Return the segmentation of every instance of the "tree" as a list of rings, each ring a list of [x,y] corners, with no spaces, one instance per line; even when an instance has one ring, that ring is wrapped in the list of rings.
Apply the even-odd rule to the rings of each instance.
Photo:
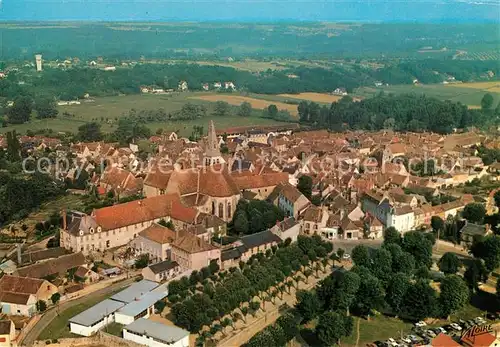
[[[274,338],[270,330],[266,328],[253,336],[248,342],[246,345],[248,347],[259,347],[276,346]]]
[[[401,242],[401,236],[399,232],[394,227],[390,227],[384,230],[384,244],[394,243],[396,244],[400,244]]]
[[[303,290],[299,290],[296,295],[297,302],[296,307],[297,311],[301,316],[304,322],[307,322],[311,320],[316,317],[319,312],[321,308],[321,303],[318,297],[315,293],[308,291]]]
[[[483,97],[481,101],[481,109],[484,110],[490,110],[493,105],[494,100],[493,96],[489,93],[486,93]]]
[[[342,259],[345,253],[345,250],[342,248],[338,248],[336,253],[339,259]]]
[[[38,312],[42,312],[46,311],[47,307],[47,305],[45,301],[43,300],[38,300],[36,303],[36,308]]]
[[[461,262],[455,253],[447,252],[442,256],[438,262],[438,264],[440,271],[447,275],[452,274],[456,274],[459,269],[461,265]]]
[[[484,260],[484,264],[488,272],[490,272],[497,268],[500,264],[500,235],[489,235],[473,242],[471,249],[472,254],[477,258]]]
[[[361,314],[369,317],[373,309],[378,309],[383,306],[385,292],[381,281],[377,278],[367,273],[360,275],[360,285],[357,293],[356,298],[354,305],[357,311]]]
[[[353,328],[353,318],[338,312],[324,312],[319,318],[318,323],[316,327],[316,334],[318,338],[324,346],[331,346],[336,344],[340,344],[340,339],[351,335]]]
[[[10,161],[15,162],[20,161],[21,159],[21,149],[19,141],[17,134],[15,130],[14,130],[10,132],[7,132],[6,136],[7,144],[7,157]]]
[[[276,324],[278,325],[282,328],[286,341],[290,341],[291,340],[297,335],[299,331],[299,327],[298,326],[297,321],[294,315],[290,313],[285,313],[285,314],[281,316],[276,320]]]
[[[49,118],[53,118],[57,116],[58,112],[55,101],[53,99],[47,98],[40,98],[35,101],[35,103],[34,108],[37,113],[37,118],[42,119]]]
[[[404,273],[396,273],[391,279],[387,289],[386,300],[391,307],[394,313],[398,315],[401,311],[401,307],[403,300],[410,285],[410,279],[408,275]]]
[[[484,267],[484,262],[480,259],[474,259],[469,265],[466,270],[464,274],[464,279],[472,291],[477,291],[479,288],[479,282],[485,282],[488,277],[488,272],[485,266]]]
[[[312,195],[312,190],[313,182],[311,177],[306,175],[302,175],[298,180],[297,188],[304,196],[310,200]]]
[[[247,214],[242,211],[236,214],[234,218],[233,225],[234,230],[239,234],[248,234],[249,230],[249,223],[247,219],[246,215]]]
[[[418,231],[412,231],[405,233],[405,234],[402,240],[402,247],[403,251],[407,252],[413,255],[415,259],[415,267],[419,267],[423,265],[429,268],[432,264],[432,242],[426,237],[425,233]]]
[[[385,283],[389,280],[392,275],[392,264],[393,262],[391,253],[385,248],[380,248],[375,251],[375,254],[372,260],[371,268],[374,275]]]
[[[147,267],[149,264],[149,254],[145,253],[147,254],[141,254],[135,261],[135,266],[137,269],[141,269]]]
[[[231,110],[230,106],[227,102],[221,101],[217,101],[214,106],[214,109],[212,114],[215,116],[222,116],[220,117],[228,116],[231,114]]]
[[[500,115],[500,100],[495,109],[495,113],[496,115]]]
[[[61,295],[57,292],[53,294],[52,293],[51,300],[51,301],[54,305],[58,303],[60,299]]]
[[[78,127],[77,138],[81,141],[86,141],[91,142],[98,141],[102,140],[103,136],[101,132],[101,125],[95,122],[90,122],[92,123],[86,123]]]
[[[470,203],[465,206],[465,207],[462,213],[463,218],[467,219],[469,222],[476,223],[481,223],[483,220],[485,216],[486,212],[486,210],[483,204],[479,203]]]
[[[165,300],[158,300],[154,305],[154,307],[157,313],[161,314],[165,308],[167,304],[166,304]]]
[[[276,105],[272,104],[267,107],[267,116],[270,118],[275,119],[277,117],[278,113],[278,109]]]
[[[14,101],[13,106],[8,109],[8,119],[10,123],[15,124],[21,124],[29,121],[32,112],[33,106],[33,101],[30,97],[22,96],[18,96]]]
[[[364,266],[368,268],[371,266],[371,261],[370,257],[369,250],[366,246],[362,245],[358,245],[353,248],[351,256],[353,261],[356,266]]]
[[[401,305],[401,313],[407,318],[418,320],[422,320],[426,318],[434,316],[435,313],[438,306],[438,301],[436,291],[429,285],[428,281],[421,279],[417,279],[416,283],[410,285],[407,290]]]
[[[495,204],[500,210],[500,190],[498,190],[494,193],[494,198]]]
[[[434,232],[436,233],[439,231],[443,231],[445,223],[444,223],[443,219],[438,216],[432,216],[431,219],[431,226]]]
[[[439,298],[442,316],[448,316],[453,313],[462,308],[468,303],[469,297],[469,290],[466,284],[462,278],[456,275],[448,275],[441,283],[440,287],[441,291]]]
[[[252,107],[250,103],[248,102],[243,102],[240,106],[238,110],[238,115],[242,117],[250,117],[252,113]]]

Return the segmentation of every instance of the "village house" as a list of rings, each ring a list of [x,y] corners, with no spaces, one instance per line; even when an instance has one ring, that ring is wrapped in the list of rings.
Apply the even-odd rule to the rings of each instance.
[[[102,187],[106,193],[112,192],[115,197],[120,198],[124,198],[136,195],[141,194],[143,189],[143,182],[142,178],[137,178],[130,172],[126,170],[116,167],[108,167],[103,173],[99,181],[99,187]]]
[[[16,337],[15,325],[13,321],[9,320],[1,320],[0,323],[0,347],[12,347],[17,346],[17,342],[15,341]]]
[[[168,260],[170,256],[170,244],[175,240],[175,232],[168,228],[156,223],[155,223],[138,233],[137,237],[131,241],[130,246],[137,254],[148,254],[150,261],[154,262]]]
[[[142,270],[141,274],[142,274],[143,278],[150,281],[159,282],[167,281],[173,279],[181,273],[181,269],[178,263],[174,261],[169,260],[165,260],[160,262],[150,265]]]
[[[264,252],[282,241],[279,237],[269,230],[265,230],[254,234],[243,236],[231,246],[222,251],[221,257],[222,267],[226,269],[234,266],[238,266],[239,261],[248,261],[252,255],[262,252]]]
[[[97,282],[100,280],[100,275],[97,273],[88,268],[83,266],[79,266],[74,273],[75,278],[81,279],[82,283],[89,284]]]
[[[58,291],[57,287],[46,280],[35,278],[4,275],[0,280],[0,302],[2,313],[6,314],[17,315],[30,316],[36,312],[36,302],[42,300],[49,302],[52,295]]]
[[[492,233],[489,225],[480,225],[472,223],[466,221],[466,223],[459,232],[460,236],[460,245],[465,248],[470,248],[472,245],[476,237],[483,237],[487,235]]]
[[[288,174],[281,172],[270,172],[272,173],[250,174],[241,175],[233,174],[232,176],[235,183],[239,190],[243,192],[251,192],[255,194],[254,199],[264,200],[268,198],[278,184],[288,183]]]
[[[277,206],[285,212],[288,217],[293,217],[298,220],[299,215],[310,205],[310,201],[296,188],[288,183],[284,183],[279,185],[275,188],[278,192]]]
[[[51,276],[56,276],[65,277],[69,269],[74,269],[80,266],[86,266],[86,260],[84,255],[80,252],[76,253],[61,256],[60,257],[37,263],[24,267],[18,268],[14,274],[15,276],[26,277],[41,279]]]
[[[314,234],[318,234],[320,230],[326,227],[327,222],[329,217],[328,211],[324,208],[315,206],[310,206],[305,211],[302,217],[301,221],[302,229],[303,233],[311,235]]]
[[[391,209],[388,215],[388,220],[387,227],[393,227],[397,230],[402,233],[413,230],[415,226],[415,215],[412,207],[408,205],[405,206],[395,207]]]
[[[288,217],[281,221],[277,221],[277,223],[272,227],[270,229],[271,232],[276,235],[283,241],[289,238],[293,242],[297,241],[298,235],[300,234],[301,226],[299,222],[292,217]]]
[[[186,232],[176,239],[171,245],[171,260],[178,263],[182,270],[198,270],[209,265],[211,261],[221,262],[220,261],[221,250],[193,234]]]

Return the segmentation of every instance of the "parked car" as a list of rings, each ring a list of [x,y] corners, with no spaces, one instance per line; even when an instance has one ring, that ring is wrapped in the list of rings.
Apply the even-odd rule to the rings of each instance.
[[[475,323],[478,324],[484,324],[487,322],[483,319],[485,318],[480,317],[476,317],[474,320]]]
[[[414,324],[415,327],[419,327],[419,328],[423,327],[427,325],[424,321],[420,321]]]
[[[386,347],[387,345],[387,343],[382,341],[375,341],[374,344],[378,347]]]
[[[351,255],[347,253],[346,252],[343,256],[344,261],[345,260],[349,260],[351,257]]]
[[[453,330],[460,331],[462,330],[462,328],[459,324],[455,323],[451,323],[450,326]]]
[[[443,327],[439,327],[435,329],[436,334],[437,334],[441,333],[446,334],[447,332]]]
[[[420,339],[418,336],[414,335],[408,335],[408,338],[413,342],[419,341]]]
[[[408,344],[412,343],[412,341],[408,336],[403,338],[402,339],[403,342]]]
[[[433,338],[437,336],[435,332],[429,329],[430,330],[426,330],[426,335],[432,338]]]

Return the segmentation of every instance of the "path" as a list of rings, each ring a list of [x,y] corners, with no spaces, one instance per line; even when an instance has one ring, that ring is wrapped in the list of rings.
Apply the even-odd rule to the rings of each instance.
[[[71,307],[82,303],[94,297],[106,295],[111,293],[116,290],[129,285],[135,281],[135,278],[130,278],[123,281],[112,284],[101,289],[96,290],[83,296],[79,296],[73,299],[63,302],[60,304],[51,308],[44,313],[42,317],[25,336],[24,339],[17,345],[32,346],[41,333],[52,321],[59,313]]]
[[[357,323],[357,329],[356,327],[357,334],[356,343],[356,347],[359,346],[360,334],[360,319],[358,316]]]

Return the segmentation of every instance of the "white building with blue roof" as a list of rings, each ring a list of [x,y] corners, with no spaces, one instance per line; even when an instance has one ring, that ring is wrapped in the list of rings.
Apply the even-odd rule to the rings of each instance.
[[[98,330],[115,321],[114,317],[114,313],[126,305],[122,302],[114,301],[115,300],[106,299],[73,317],[69,320],[70,330],[72,333],[84,336],[90,336],[97,332]]]
[[[165,298],[167,294],[163,292],[149,292],[144,294],[135,300],[129,303],[120,309],[115,313],[115,322],[126,325],[131,323],[138,319],[143,318],[147,318],[155,312],[155,308],[154,307],[155,303]]]
[[[123,339],[131,341],[150,347],[189,347],[189,332],[178,327],[166,325],[159,322],[149,320],[141,318],[123,328]]]

